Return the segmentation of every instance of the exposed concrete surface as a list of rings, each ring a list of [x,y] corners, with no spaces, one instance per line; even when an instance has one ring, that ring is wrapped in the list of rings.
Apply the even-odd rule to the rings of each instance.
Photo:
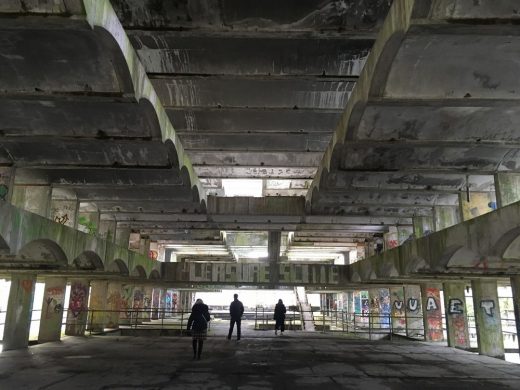
[[[418,342],[373,342],[325,337],[311,333],[288,331],[286,336],[275,338],[271,331],[255,332],[246,330],[244,338],[238,343],[234,340],[228,341],[221,335],[207,338],[201,361],[192,361],[191,337],[161,337],[157,338],[101,336],[82,338],[65,338],[62,342],[38,345],[25,350],[0,352],[0,388],[5,389],[212,389],[309,389],[313,388],[332,389],[503,389],[517,389],[520,378],[520,366],[511,363],[433,344]]]

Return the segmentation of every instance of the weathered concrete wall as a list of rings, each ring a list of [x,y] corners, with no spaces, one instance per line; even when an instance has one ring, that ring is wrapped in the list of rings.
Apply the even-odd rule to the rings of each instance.
[[[14,261],[19,263],[21,267],[32,262],[44,261],[51,262],[56,266],[62,268],[67,267],[73,270],[78,263],[73,262],[87,252],[93,252],[100,258],[104,269],[108,270],[114,260],[118,260],[124,263],[130,273],[139,266],[145,271],[147,277],[154,269],[158,269],[158,263],[149,259],[148,257],[115,245],[93,235],[84,233],[26,211],[14,207],[4,202],[0,202],[0,235],[5,241],[9,248],[9,254],[18,258]],[[36,242],[41,243],[36,250],[32,249],[24,255],[31,256],[24,259],[19,257],[29,245]]]

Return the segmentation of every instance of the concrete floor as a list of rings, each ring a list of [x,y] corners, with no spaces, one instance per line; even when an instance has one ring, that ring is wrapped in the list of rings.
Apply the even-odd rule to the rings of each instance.
[[[402,389],[520,389],[520,365],[510,363],[430,343],[403,341],[366,341],[308,333],[289,331],[282,337],[275,337],[272,331],[256,331],[245,329],[241,342],[225,340],[225,324],[214,324],[210,337],[206,341],[202,360],[192,361],[191,337],[136,337],[111,335],[80,338],[66,337],[60,342],[32,346],[26,350],[0,352],[0,389],[89,389],[239,389],[244,390],[267,389],[362,389],[367,390]]]

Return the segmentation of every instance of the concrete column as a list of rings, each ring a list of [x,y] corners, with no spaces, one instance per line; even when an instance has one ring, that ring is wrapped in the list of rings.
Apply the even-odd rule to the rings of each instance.
[[[64,304],[67,279],[63,277],[46,277],[45,282],[45,288],[44,292],[38,339],[38,342],[41,343],[60,340],[63,316]]]
[[[106,307],[109,312],[107,314],[107,320],[106,327],[109,328],[115,329],[119,328],[119,324],[121,305],[121,299],[122,283],[118,282],[109,282],[107,289],[107,305]]]
[[[281,231],[268,231],[268,254],[269,262],[270,278],[270,282],[273,286],[279,283],[280,275],[280,258],[281,236]]]
[[[119,324],[124,325],[130,325],[132,318],[132,311],[134,295],[134,285],[127,284],[123,284],[121,288],[121,294],[120,309],[121,311],[119,319]]]
[[[448,343],[450,347],[465,349],[470,349],[470,343],[468,327],[467,313],[465,301],[465,286],[463,283],[451,282],[444,282],[443,287],[444,301],[446,320]]]
[[[406,304],[404,298],[404,289],[401,285],[397,287],[390,287],[390,293],[391,315],[392,326],[393,332],[397,334],[401,334],[406,333]]]
[[[113,243],[115,243],[116,239],[116,228],[117,224],[116,220],[105,220],[101,219],[99,223],[99,236],[104,239],[108,242]]]
[[[15,169],[10,167],[0,167],[0,201],[5,201],[11,204],[12,193],[13,193],[15,173]]]
[[[91,289],[89,307],[89,330],[96,332],[104,332],[105,325],[109,322],[109,317],[107,311],[106,313],[108,302],[108,281],[104,280],[91,281]]]
[[[429,283],[427,284],[421,284],[421,292],[423,311],[423,318],[426,341],[442,341],[444,340],[442,324],[442,313],[440,297],[441,284]]]
[[[71,285],[69,303],[65,333],[66,335],[79,336],[83,336],[86,328],[88,313],[89,283],[88,279],[75,279],[70,282]]]
[[[517,340],[520,349],[520,337],[518,337],[520,334],[520,276],[516,275],[511,277],[511,286],[513,297],[514,312],[515,316],[515,321],[517,333]]]
[[[161,308],[160,304],[161,290],[160,288],[153,288],[152,295],[151,307],[152,319],[159,319],[160,317],[159,315]]]
[[[149,237],[141,236],[140,239],[139,246],[139,250],[138,252],[144,256],[149,256],[151,241]]]
[[[129,227],[124,227],[116,226],[116,231],[115,244],[121,247],[128,249],[131,230]]]
[[[54,188],[51,195],[50,212],[49,218],[58,223],[75,229],[77,225],[77,218],[79,207],[78,201],[74,192],[67,190]]]
[[[497,205],[499,207],[503,207],[512,203],[516,202],[520,200],[520,174],[512,173],[498,173],[494,175],[495,186],[495,190]]]
[[[27,347],[28,343],[33,302],[36,279],[36,274],[12,274],[5,323],[3,339],[3,350],[7,350],[22,349]]]
[[[159,316],[160,318],[164,318],[166,314],[167,306],[166,297],[167,299],[167,290],[166,288],[162,288],[159,292]]]
[[[481,280],[472,280],[472,285],[473,299],[477,332],[479,354],[497,358],[504,359],[505,355],[502,332],[501,321],[498,298],[497,284],[496,280]]]
[[[152,300],[153,290],[152,286],[145,286],[143,289],[143,321],[150,321],[151,317],[152,305]]]
[[[459,203],[461,211],[462,220],[466,221],[492,211],[496,208],[496,197],[494,192],[470,192],[469,197],[469,201],[466,193],[459,193]]]
[[[413,225],[413,231],[416,238],[420,238],[428,235],[434,232],[434,218],[429,216],[425,216],[419,217],[412,217]]]
[[[132,324],[134,325],[142,323],[143,316],[141,312],[144,306],[144,288],[141,286],[136,286],[134,289],[133,294],[132,311],[133,309],[132,316]]]
[[[15,185],[11,200],[12,204],[17,207],[47,218],[49,217],[51,198],[51,187],[46,185],[36,186],[31,186]]]
[[[423,324],[421,296],[420,286],[412,285],[406,285],[404,288],[404,295],[406,306],[406,329],[408,337],[417,337],[423,334],[424,329]]]
[[[439,231],[459,223],[461,220],[461,216],[458,207],[454,206],[434,206],[434,231]]]
[[[379,289],[372,288],[368,290],[369,298],[369,328],[373,330],[378,332],[381,326],[380,322],[381,318],[380,308]]]

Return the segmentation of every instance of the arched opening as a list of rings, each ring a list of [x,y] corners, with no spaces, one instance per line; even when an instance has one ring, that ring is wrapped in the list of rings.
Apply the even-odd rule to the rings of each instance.
[[[138,265],[132,270],[130,276],[135,277],[143,278],[146,279],[146,272],[142,266]]]
[[[123,260],[119,259],[115,259],[114,261],[110,262],[110,264],[105,269],[109,272],[113,272],[121,274],[119,275],[127,276],[129,275],[129,271],[127,266],[126,265]]]
[[[73,260],[73,264],[77,269],[82,270],[104,270],[104,266],[102,261],[100,257],[94,252],[90,251],[85,251]]]
[[[62,249],[58,244],[51,240],[45,239],[40,239],[28,243],[19,251],[18,256],[22,260],[30,262],[47,261],[45,262],[52,261],[60,265],[66,266],[68,263],[67,257]]]
[[[151,271],[149,278],[151,280],[158,280],[162,277],[161,276],[159,271],[154,269],[154,270]]]

